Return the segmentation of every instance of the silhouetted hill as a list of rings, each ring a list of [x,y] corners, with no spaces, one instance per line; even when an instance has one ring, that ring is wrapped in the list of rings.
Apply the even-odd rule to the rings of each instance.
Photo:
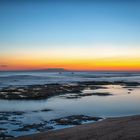
[[[37,71],[41,71],[52,72],[64,72],[69,71],[63,68],[48,68],[46,69],[41,69]]]

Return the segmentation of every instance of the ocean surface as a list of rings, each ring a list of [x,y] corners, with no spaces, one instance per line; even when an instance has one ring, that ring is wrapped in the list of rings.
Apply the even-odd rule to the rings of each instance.
[[[108,96],[98,96],[94,95],[90,96],[86,96],[79,98],[73,98],[69,99],[70,94],[61,95],[52,97],[48,99],[40,100],[27,100],[29,101],[24,100],[20,101],[21,100],[0,100],[0,112],[17,111],[24,111],[24,114],[18,115],[9,116],[8,120],[0,120],[0,128],[6,129],[6,134],[14,136],[26,135],[39,132],[36,130],[32,129],[28,131],[13,131],[16,129],[20,128],[22,123],[22,125],[37,123],[43,123],[44,121],[48,121],[52,119],[73,115],[82,115],[80,114],[91,116],[97,116],[105,118],[108,117],[114,117],[131,115],[140,114],[140,87],[126,88],[120,85],[103,85],[107,88],[95,89],[85,89],[81,91],[83,94],[95,92],[100,93],[106,92],[113,94]],[[59,73],[55,72],[49,73],[51,72],[0,72],[0,87],[17,86],[22,86],[38,84],[57,83],[69,84],[74,83],[78,81],[119,81],[140,82],[140,73],[136,72],[75,72],[73,73],[69,72],[65,72]],[[55,125],[54,128],[56,129],[65,127],[63,126],[59,126]],[[40,111],[44,109],[49,109],[52,111]],[[18,123],[13,123],[12,119],[13,120]],[[0,117],[4,114],[1,112]],[[76,94],[75,92],[71,94]]]
[[[57,83],[67,83],[79,81],[132,81],[130,82],[135,81],[140,82],[140,72],[73,72],[75,73],[69,72],[61,72],[63,73],[55,72],[36,72],[28,71],[30,72],[25,71],[27,72],[0,72],[0,87],[6,87],[12,85],[16,86],[31,85],[38,84]]]

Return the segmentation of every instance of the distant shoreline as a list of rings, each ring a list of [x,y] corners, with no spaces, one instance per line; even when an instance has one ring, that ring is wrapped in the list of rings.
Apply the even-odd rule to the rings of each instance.
[[[121,140],[131,140],[135,139],[136,140],[140,139],[140,115],[135,115],[133,116],[122,117],[112,118],[108,118],[102,121],[96,122],[97,123],[85,124],[81,125],[70,128],[69,128],[58,130],[51,131],[43,133],[35,134],[27,136],[23,136],[15,138],[9,139],[10,140],[98,140],[96,139],[103,140],[112,140],[116,139]]]

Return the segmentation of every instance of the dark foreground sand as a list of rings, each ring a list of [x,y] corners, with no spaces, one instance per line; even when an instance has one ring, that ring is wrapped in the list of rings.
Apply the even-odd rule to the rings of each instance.
[[[70,128],[59,130],[43,133],[32,135],[17,138],[13,138],[9,140],[140,140],[140,115],[136,115],[138,116],[134,116],[115,118],[109,118],[105,120],[96,123],[80,125],[72,128]]]

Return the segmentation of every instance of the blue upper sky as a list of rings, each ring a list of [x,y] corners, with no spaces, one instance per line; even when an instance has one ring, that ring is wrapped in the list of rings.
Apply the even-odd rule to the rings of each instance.
[[[71,2],[61,1],[59,2],[54,0],[52,1],[46,1],[41,2],[37,1],[35,2],[31,1],[19,2],[16,1],[12,2],[9,1],[5,2],[1,2],[0,7],[0,20],[1,18],[0,27],[0,43],[5,43],[9,44],[9,48],[11,43],[15,44],[24,43],[24,44],[29,43],[56,43],[56,44],[61,43],[72,43],[72,44],[76,43],[81,44],[89,42],[91,43],[98,42],[112,42],[117,43],[115,42],[128,43],[140,43],[140,3],[135,1],[135,2],[131,1],[127,2],[126,1],[120,2],[115,2],[109,1],[105,2],[101,1],[100,2],[94,1],[86,1],[79,2],[81,1]]]

